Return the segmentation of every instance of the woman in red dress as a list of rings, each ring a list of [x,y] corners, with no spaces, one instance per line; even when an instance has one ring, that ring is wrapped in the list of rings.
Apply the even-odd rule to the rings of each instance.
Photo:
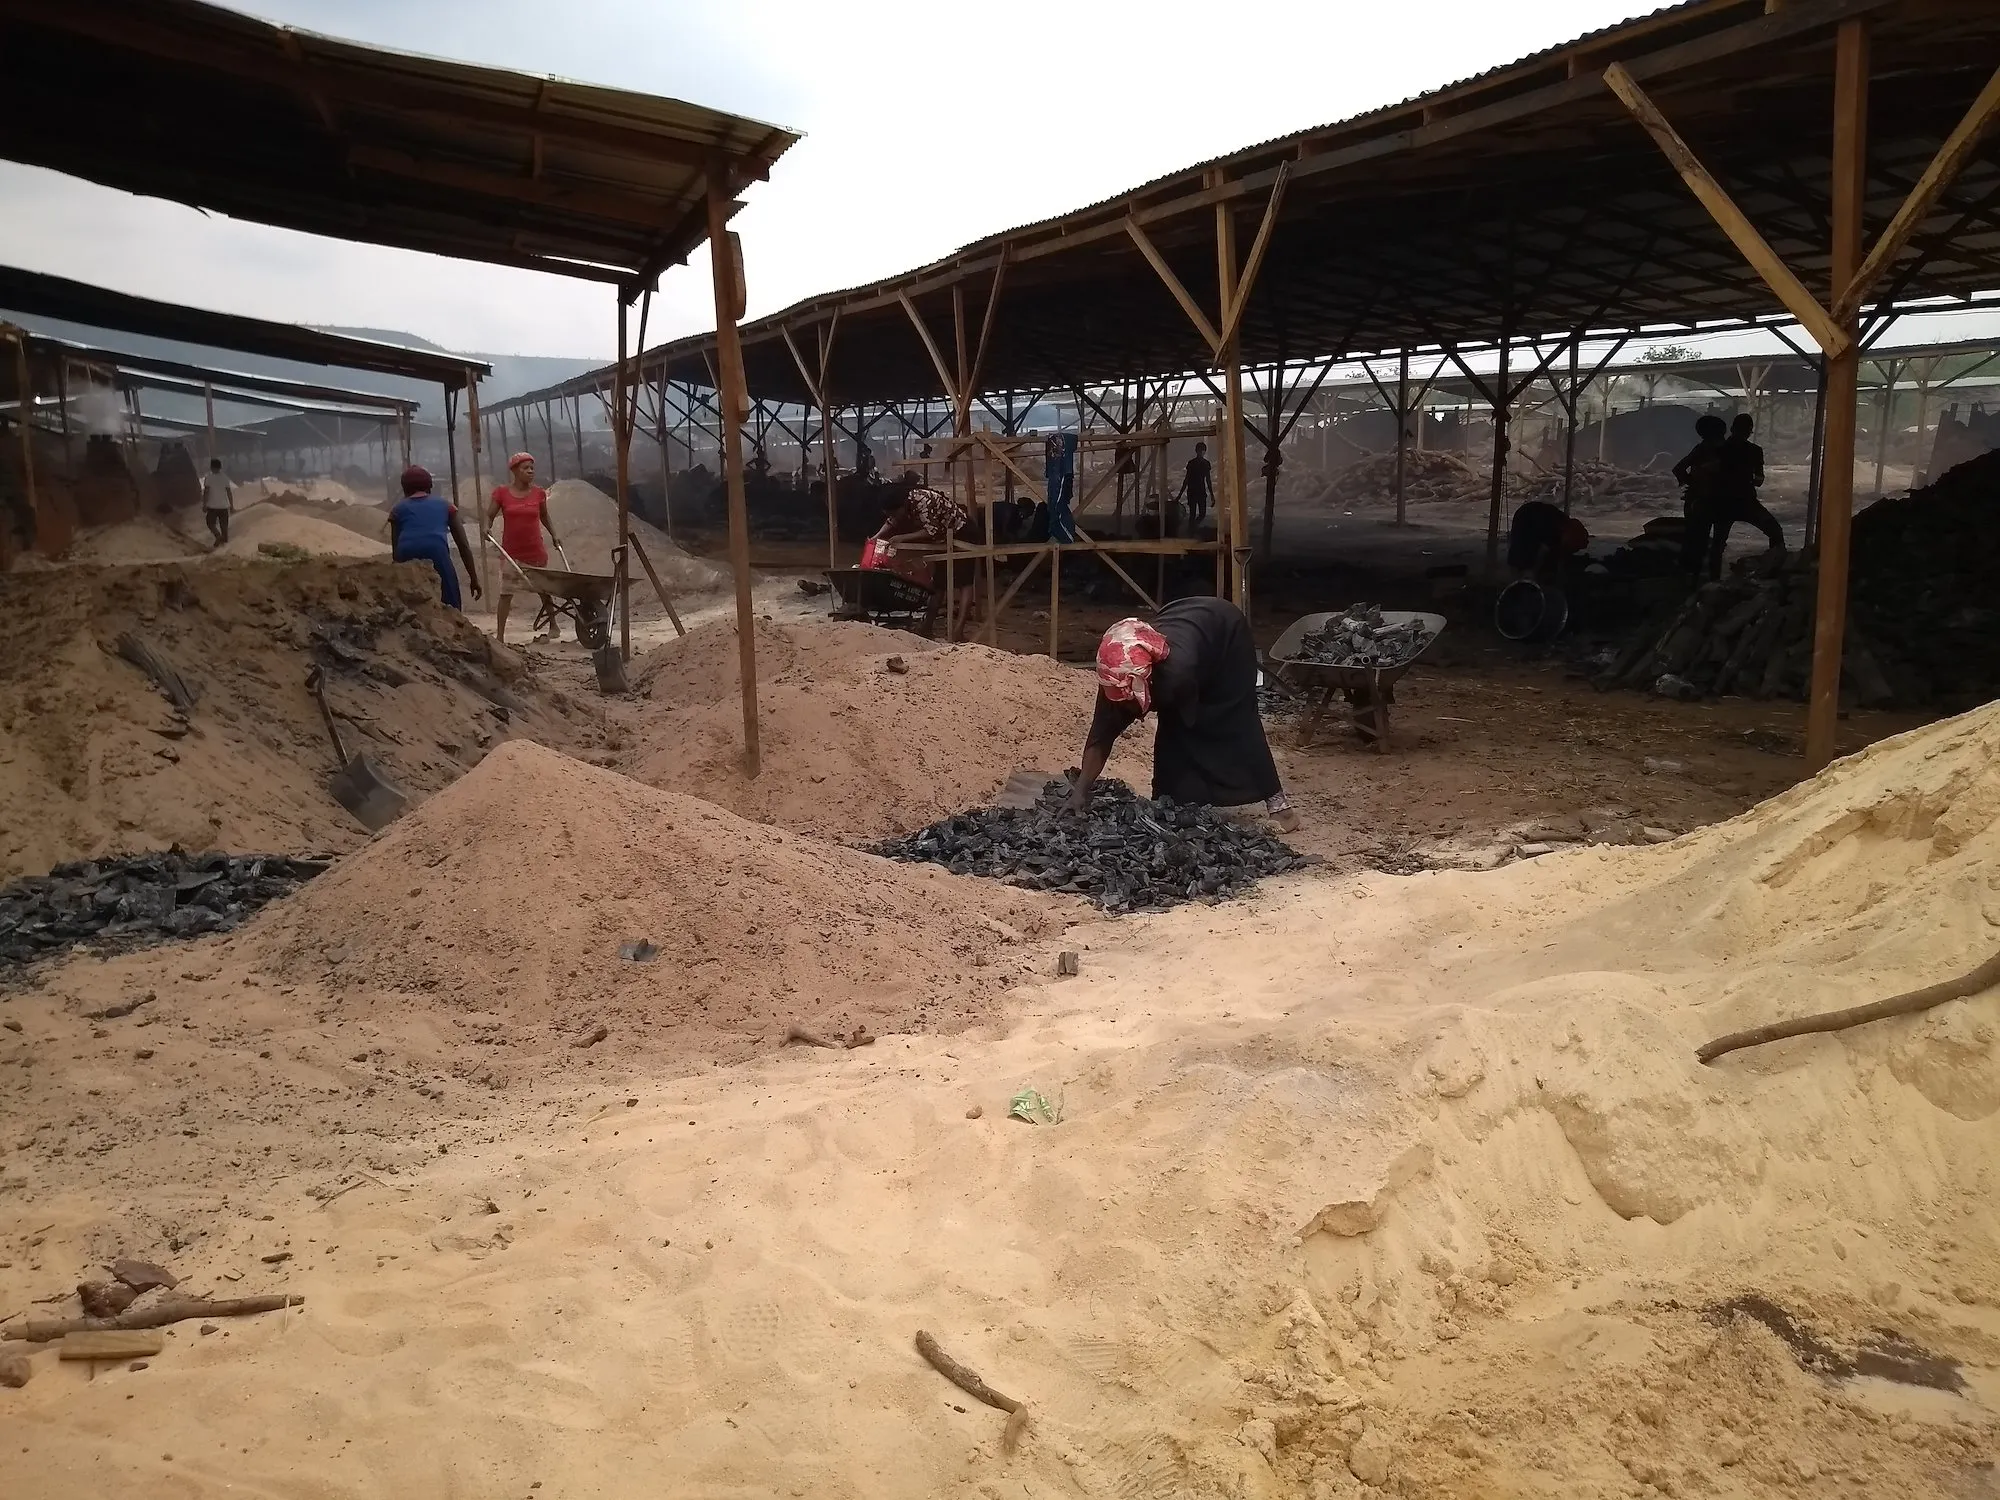
[[[541,537],[545,529],[550,541],[560,545],[548,512],[546,490],[535,485],[535,460],[530,453],[518,452],[509,459],[510,483],[493,489],[485,525],[489,531],[495,516],[503,519],[500,547],[516,563],[533,567],[547,566],[548,554]],[[503,558],[498,580],[496,610],[496,638],[503,643],[512,599],[520,576]],[[538,595],[553,630],[555,618],[552,601],[545,595]]]

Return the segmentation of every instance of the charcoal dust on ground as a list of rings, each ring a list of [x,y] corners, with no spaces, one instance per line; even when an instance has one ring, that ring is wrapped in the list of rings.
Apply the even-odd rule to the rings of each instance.
[[[231,929],[263,905],[285,896],[330,866],[327,858],[211,852],[194,854],[176,850],[61,864],[44,876],[24,877],[0,888],[0,967],[27,964],[83,944],[99,951],[124,951]]]
[[[1111,914],[1158,910],[1189,901],[1227,899],[1243,892],[1262,876],[1299,870],[1313,863],[1269,833],[1207,807],[1140,798],[1123,782],[1107,779],[1096,786],[1087,817],[1069,816],[1063,810],[1069,784],[1054,780],[1036,805],[1025,809],[977,808],[873,847],[873,852],[896,860],[939,864],[953,873],[995,878],[1019,887],[1084,896]]]

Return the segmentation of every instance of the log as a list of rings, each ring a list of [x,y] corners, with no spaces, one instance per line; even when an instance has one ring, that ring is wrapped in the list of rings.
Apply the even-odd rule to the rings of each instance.
[[[159,1328],[191,1319],[250,1315],[304,1305],[303,1295],[279,1294],[233,1299],[213,1300],[190,1298],[164,1299],[151,1305],[131,1308],[113,1318],[31,1319],[0,1331],[0,1338],[33,1342],[47,1342],[81,1332],[124,1331]]]
[[[63,1361],[112,1361],[146,1358],[162,1353],[165,1337],[157,1331],[126,1330],[73,1331],[64,1336],[59,1347],[58,1358]]]
[[[998,1392],[971,1370],[948,1355],[929,1332],[918,1330],[915,1339],[917,1350],[928,1363],[953,1384],[976,1400],[1010,1414],[1003,1432],[1003,1448],[1010,1452],[1027,1425],[1028,1410],[1025,1404]]]
[[[1855,1007],[1776,1022],[1726,1035],[1697,1048],[1697,1057],[1704,1065],[1729,1052],[1797,1036],[1841,1030],[1882,1019],[1918,1013],[1945,1003],[1977,994],[2000,982],[2000,952],[1960,977]]]

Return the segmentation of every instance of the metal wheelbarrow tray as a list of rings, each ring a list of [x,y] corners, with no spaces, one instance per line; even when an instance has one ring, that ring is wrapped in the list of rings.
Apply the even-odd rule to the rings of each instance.
[[[927,615],[932,605],[932,594],[929,589],[886,569],[852,567],[824,572],[839,602],[833,618],[867,620],[877,623],[914,620]]]
[[[554,626],[556,616],[567,616],[574,624],[577,641],[593,651],[609,644],[611,604],[616,592],[616,576],[514,563],[528,589],[544,596],[551,602],[540,608],[534,622],[535,627]]]
[[[1335,693],[1343,694],[1349,706],[1352,727],[1363,742],[1386,754],[1390,743],[1389,720],[1395,682],[1425,653],[1445,627],[1445,617],[1429,612],[1381,611],[1384,624],[1399,625],[1417,620],[1432,634],[1419,650],[1391,665],[1374,667],[1330,664],[1298,658],[1304,636],[1322,630],[1328,622],[1346,611],[1326,611],[1304,616],[1286,629],[1267,655],[1275,678],[1311,702],[1318,696],[1299,732],[1298,745],[1311,745]]]

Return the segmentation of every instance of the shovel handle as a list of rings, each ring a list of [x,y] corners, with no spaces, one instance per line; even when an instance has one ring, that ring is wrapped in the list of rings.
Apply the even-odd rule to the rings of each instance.
[[[305,685],[315,698],[323,721],[332,743],[338,764],[343,769],[347,762],[344,746],[324,693],[323,669],[315,663],[307,675]]]

